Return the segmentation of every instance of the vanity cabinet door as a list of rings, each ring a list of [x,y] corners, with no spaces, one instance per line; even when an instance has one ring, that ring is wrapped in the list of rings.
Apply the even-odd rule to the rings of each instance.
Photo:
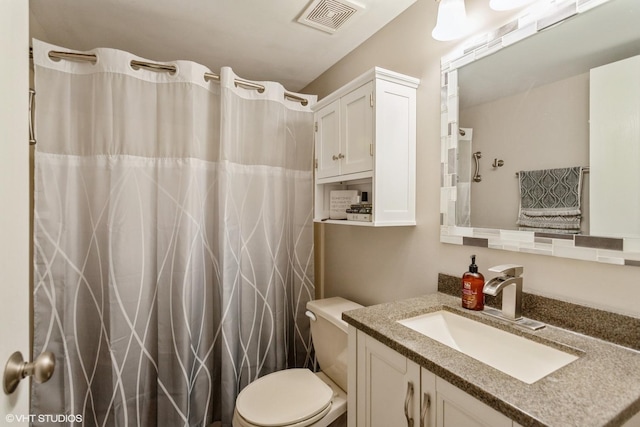
[[[357,427],[364,427],[419,427],[420,386],[420,367],[400,354],[365,334],[358,332],[357,391]]]
[[[512,420],[444,380],[440,378],[436,377],[436,427],[513,427]]]

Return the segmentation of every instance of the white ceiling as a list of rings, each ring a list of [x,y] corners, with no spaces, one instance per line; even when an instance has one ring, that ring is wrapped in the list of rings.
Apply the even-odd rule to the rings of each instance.
[[[77,50],[88,50],[98,47],[110,47],[128,51],[151,61],[191,60],[203,64],[216,73],[223,65],[232,67],[235,73],[246,79],[278,81],[291,91],[300,90],[402,12],[417,0],[356,0],[364,9],[350,18],[336,33],[330,34],[301,24],[296,21],[312,1],[308,0],[30,0],[30,28],[31,36],[59,46]]]

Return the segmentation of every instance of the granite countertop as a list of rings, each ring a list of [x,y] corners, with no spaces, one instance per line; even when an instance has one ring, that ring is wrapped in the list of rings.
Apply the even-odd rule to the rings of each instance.
[[[539,331],[530,331],[483,314],[461,308],[461,298],[439,293],[343,312],[343,318],[346,322],[397,351],[447,381],[524,426],[620,426],[640,410],[640,352],[632,349],[549,325]],[[532,384],[527,384],[425,336],[395,321],[442,309],[447,310],[578,355],[578,359]]]

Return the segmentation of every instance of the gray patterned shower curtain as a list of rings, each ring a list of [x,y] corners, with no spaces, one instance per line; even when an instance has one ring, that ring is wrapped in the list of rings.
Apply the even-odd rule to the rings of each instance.
[[[309,323],[304,315],[306,302],[313,298],[312,175],[312,112],[298,103],[284,99],[284,89],[278,83],[264,82],[264,93],[234,85],[237,78],[229,68],[222,69],[220,83],[204,80],[205,67],[188,61],[176,61],[176,74],[131,68],[130,63],[136,56],[112,49],[94,49],[98,62],[53,61],[47,52],[64,49],[34,40],[35,85],[37,90],[34,245],[34,352],[54,351],[58,363],[51,381],[32,387],[32,414],[71,415],[69,425],[98,426],[207,426],[216,420],[230,426],[236,394],[249,382],[269,372],[310,363]]]

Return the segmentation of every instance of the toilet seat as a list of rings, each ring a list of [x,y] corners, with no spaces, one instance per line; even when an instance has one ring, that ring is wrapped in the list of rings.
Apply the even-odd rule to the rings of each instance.
[[[311,426],[315,423],[319,421],[329,413],[332,405],[328,405],[326,409],[315,416],[297,423],[292,424],[288,424],[284,426],[277,426],[280,427],[306,427]],[[234,426],[238,425],[242,427],[266,427],[261,424],[254,424],[249,422],[245,419],[240,416],[236,410],[234,413]]]
[[[333,391],[329,386],[308,369],[288,369],[267,375],[255,381],[243,389],[236,401],[236,412],[246,426],[267,427],[302,427],[310,425],[324,417],[330,411]]]

